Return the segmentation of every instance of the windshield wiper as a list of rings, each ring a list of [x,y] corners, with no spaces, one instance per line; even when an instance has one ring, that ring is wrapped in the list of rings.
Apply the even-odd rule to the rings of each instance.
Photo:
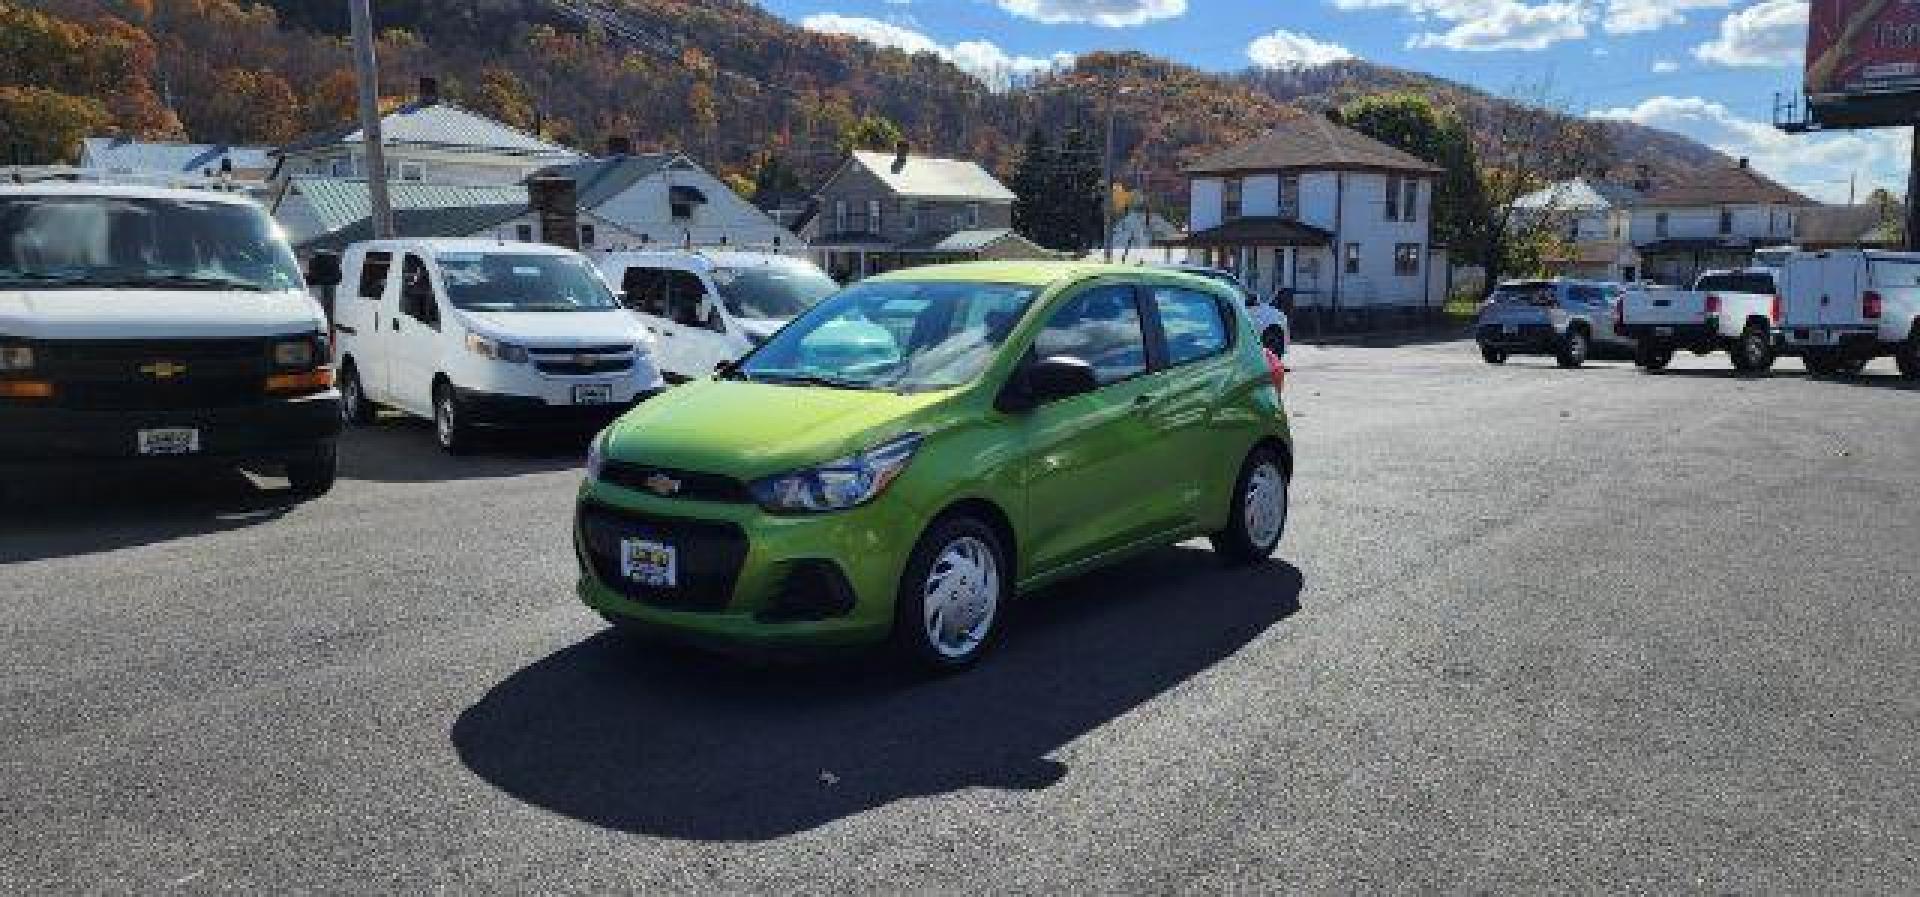
[[[787,385],[800,385],[852,390],[869,390],[877,388],[875,384],[811,374],[781,372],[750,374],[741,371],[740,375],[752,382],[763,382]]]
[[[142,275],[128,277],[104,279],[88,279],[85,285],[136,288],[169,288],[239,290],[265,292],[269,288],[252,282],[223,278],[186,275]]]

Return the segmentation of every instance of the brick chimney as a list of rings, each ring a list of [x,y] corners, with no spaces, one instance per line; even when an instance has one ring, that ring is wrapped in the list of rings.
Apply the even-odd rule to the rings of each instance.
[[[441,99],[438,78],[430,76],[422,76],[418,82],[418,100],[421,105],[431,105],[439,103]]]
[[[626,135],[611,135],[607,141],[607,156],[629,156],[633,154],[633,142],[631,137]]]
[[[903,171],[907,165],[911,149],[909,141],[902,140],[896,143],[896,156],[892,171],[897,174]]]

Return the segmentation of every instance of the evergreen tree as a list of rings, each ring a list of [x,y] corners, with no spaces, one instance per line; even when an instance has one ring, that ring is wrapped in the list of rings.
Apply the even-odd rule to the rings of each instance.
[[[1103,243],[1104,182],[1101,150],[1093,139],[1082,129],[1068,130],[1060,150],[1060,165],[1058,206],[1061,217],[1059,236],[1055,243],[1045,245],[1056,250],[1083,253]]]
[[[1054,190],[1058,156],[1044,134],[1037,128],[1029,133],[1008,186],[1016,196],[1013,208],[1013,227],[1017,232],[1045,247],[1058,231]]]

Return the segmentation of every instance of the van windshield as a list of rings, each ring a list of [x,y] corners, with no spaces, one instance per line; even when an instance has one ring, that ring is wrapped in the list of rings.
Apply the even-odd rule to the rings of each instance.
[[[568,255],[504,252],[449,252],[436,255],[449,302],[459,309],[481,312],[563,312],[616,310],[621,306],[605,283],[582,259]]]
[[[127,288],[274,291],[301,289],[305,286],[292,253],[272,221],[256,206],[223,201],[72,194],[0,197],[0,286],[42,289]]]
[[[997,284],[949,282],[868,282],[846,289],[805,312],[742,362],[734,376],[760,382],[913,392],[955,387],[972,381],[987,368],[1036,294],[1034,288]]]
[[[758,265],[716,268],[712,277],[730,314],[737,318],[782,320],[793,318],[837,291],[840,286],[812,263],[794,260],[780,260]]]

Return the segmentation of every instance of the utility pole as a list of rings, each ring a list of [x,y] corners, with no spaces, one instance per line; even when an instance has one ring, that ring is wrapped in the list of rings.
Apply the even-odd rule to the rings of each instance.
[[[1104,261],[1110,265],[1113,261],[1113,205],[1115,134],[1118,96],[1117,91],[1109,96],[1107,114],[1102,174],[1102,209]]]
[[[364,145],[364,156],[369,193],[372,230],[376,239],[392,239],[395,234],[385,166],[380,118],[378,73],[369,0],[348,0],[359,94],[359,114]]]
[[[1909,177],[1905,200],[1905,246],[1910,251],[1920,251],[1920,125],[1915,125],[1913,129],[1914,142],[1910,154]]]

